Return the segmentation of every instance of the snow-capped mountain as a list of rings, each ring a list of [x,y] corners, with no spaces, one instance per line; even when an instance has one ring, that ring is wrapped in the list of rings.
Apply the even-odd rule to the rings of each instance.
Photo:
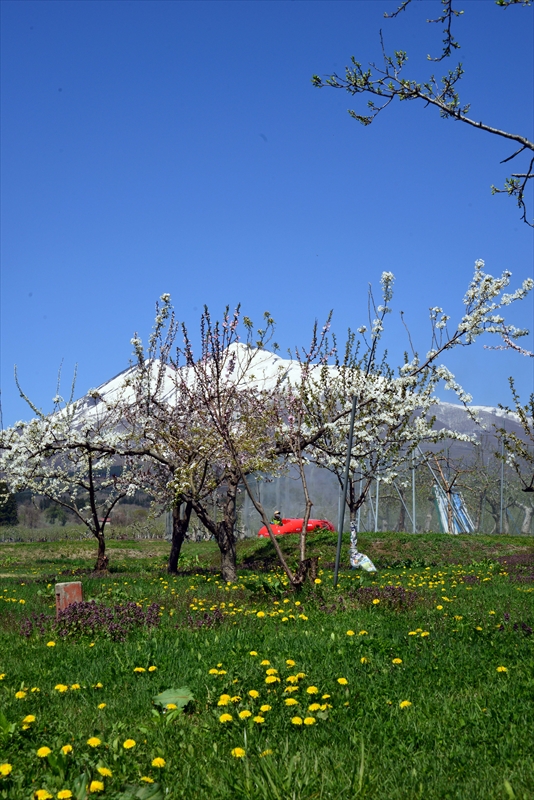
[[[235,369],[228,371],[228,381],[245,379],[248,384],[264,389],[270,389],[279,384],[280,379],[296,385],[300,378],[300,367],[297,361],[285,359],[274,353],[264,350],[257,349],[251,352],[249,346],[239,343],[233,343],[229,349],[229,354],[235,361]],[[481,437],[495,436],[496,428],[505,428],[520,435],[522,430],[517,415],[494,407],[477,405],[470,407],[471,415],[463,405],[440,401],[433,407],[432,412],[436,418],[435,426]],[[124,400],[134,399],[134,391],[130,386],[138,368],[133,365],[91,391],[77,401],[77,414],[86,418],[95,413],[102,400],[107,404],[111,404],[120,397]],[[161,398],[172,404],[176,392],[175,372],[170,366],[166,365]],[[182,367],[182,377],[188,382],[192,372],[191,368]],[[153,365],[155,377],[160,362],[154,361]],[[332,372],[337,368],[331,366]]]

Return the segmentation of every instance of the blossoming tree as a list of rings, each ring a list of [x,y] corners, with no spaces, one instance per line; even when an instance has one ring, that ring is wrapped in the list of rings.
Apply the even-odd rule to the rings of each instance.
[[[46,497],[72,512],[97,540],[98,548],[95,571],[107,571],[109,561],[106,552],[105,529],[111,513],[119,500],[133,493],[137,487],[136,480],[139,468],[138,461],[126,458],[118,464],[116,454],[126,433],[121,432],[121,420],[116,408],[108,406],[89,396],[84,402],[69,400],[65,401],[58,394],[54,399],[54,412],[46,416],[21,392],[36,416],[28,422],[20,422],[0,434],[0,469],[12,491],[27,489],[36,494]]]

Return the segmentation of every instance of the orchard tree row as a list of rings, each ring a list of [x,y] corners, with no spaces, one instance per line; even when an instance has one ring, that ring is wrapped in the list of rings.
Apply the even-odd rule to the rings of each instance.
[[[465,314],[455,325],[439,306],[429,310],[433,336],[424,356],[412,349],[395,368],[383,357],[387,318],[392,309],[394,274],[384,271],[381,281],[381,301],[376,305],[371,292],[369,325],[350,332],[341,348],[329,322],[313,329],[308,347],[294,349],[290,362],[276,355],[273,318],[267,311],[260,329],[238,308],[215,321],[206,308],[200,319],[200,348],[195,352],[189,330],[177,320],[168,293],[157,302],[154,328],[145,346],[137,334],[133,337],[134,363],[116,381],[75,401],[74,386],[67,401],[57,393],[52,413],[41,412],[18,386],[35,416],[0,433],[0,472],[6,492],[29,490],[61,505],[85,524],[99,544],[95,570],[108,569],[105,533],[107,519],[118,502],[139,490],[149,493],[156,504],[172,511],[172,539],[168,565],[170,574],[177,571],[180,552],[193,511],[214,538],[221,553],[221,573],[225,581],[236,580],[236,526],[238,490],[243,487],[268,530],[273,545],[291,586],[297,589],[307,577],[306,528],[313,504],[307,487],[305,466],[311,463],[335,473],[341,485],[348,463],[349,473],[347,507],[353,521],[375,479],[388,484],[408,465],[422,458],[420,444],[469,437],[450,430],[434,430],[432,412],[439,383],[444,383],[468,409],[471,401],[442,360],[452,348],[471,345],[480,335],[494,334],[511,342],[525,334],[505,321],[502,308],[524,298],[534,285],[530,279],[510,294],[510,272],[496,278],[486,274],[480,260],[464,298]],[[294,465],[299,473],[304,493],[305,509],[297,567],[288,564],[272,531],[269,516],[260,499],[253,476],[275,477]],[[353,421],[352,448],[347,459],[349,421]],[[509,459],[515,458],[511,441]]]

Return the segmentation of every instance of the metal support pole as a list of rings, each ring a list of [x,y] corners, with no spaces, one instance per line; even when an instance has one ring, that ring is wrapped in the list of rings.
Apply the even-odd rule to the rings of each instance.
[[[414,464],[415,460],[415,455],[416,454],[412,453],[412,531],[414,534],[417,532],[416,527],[416,496],[415,473],[415,468]]]
[[[376,480],[376,492],[375,513],[374,512],[375,520],[375,533],[378,532],[379,523],[378,523],[379,501],[379,477],[377,477]]]
[[[346,500],[349,476],[354,426],[357,400],[355,395],[352,401],[352,406],[349,427],[349,431],[346,462],[344,479],[338,518],[338,537],[336,555],[334,579],[334,587],[336,587],[338,582],[338,576],[341,550]]]
[[[358,535],[360,532],[361,510],[361,503],[358,507],[357,514],[357,521],[356,519],[357,527],[357,531]],[[361,498],[362,486],[362,480],[361,475],[360,473],[359,488],[358,490],[359,492],[358,498]]]
[[[501,440],[501,474],[500,497],[500,533],[503,534],[503,517],[504,497],[504,493],[503,489],[504,485],[504,440]]]

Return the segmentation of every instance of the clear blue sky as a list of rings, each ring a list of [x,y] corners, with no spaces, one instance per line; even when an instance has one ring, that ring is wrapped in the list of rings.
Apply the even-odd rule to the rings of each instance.
[[[441,305],[456,319],[463,313],[461,299],[479,257],[493,275],[510,268],[515,284],[533,273],[533,237],[512,200],[490,194],[490,184],[502,185],[511,165],[498,164],[516,148],[498,138],[440,118],[433,109],[398,103],[365,129],[346,114],[352,100],[343,92],[311,87],[311,75],[341,71],[353,54],[364,62],[379,58],[378,29],[383,28],[387,50],[407,49],[414,77],[425,78],[430,68],[425,55],[440,51],[441,27],[424,21],[439,14],[439,2],[416,3],[395,21],[382,19],[397,3],[383,0],[348,2],[171,2],[3,0],[2,13],[1,379],[4,426],[32,415],[14,386],[13,365],[17,363],[21,384],[37,405],[49,410],[62,360],[64,393],[78,363],[77,396],[128,366],[134,330],[147,339],[158,295],[170,291],[179,317],[195,328],[205,302],[215,314],[240,302],[245,313],[257,320],[267,308],[278,322],[277,339],[283,349],[307,342],[313,322],[334,309],[334,328],[339,334],[366,321],[366,294],[369,281],[376,286],[383,269],[396,274],[395,310],[403,310],[418,350],[429,349],[428,306]],[[491,0],[462,0],[465,13],[455,28],[466,73],[460,91],[474,118],[531,137],[533,124],[533,8],[498,9]],[[513,374],[523,395],[533,390],[533,359],[483,350],[482,345],[462,350],[447,362],[478,404],[508,402],[507,376]],[[387,343],[394,363],[407,345],[396,317]],[[533,328],[533,303],[531,299],[513,314],[513,322]],[[447,66],[436,64],[440,76]]]

